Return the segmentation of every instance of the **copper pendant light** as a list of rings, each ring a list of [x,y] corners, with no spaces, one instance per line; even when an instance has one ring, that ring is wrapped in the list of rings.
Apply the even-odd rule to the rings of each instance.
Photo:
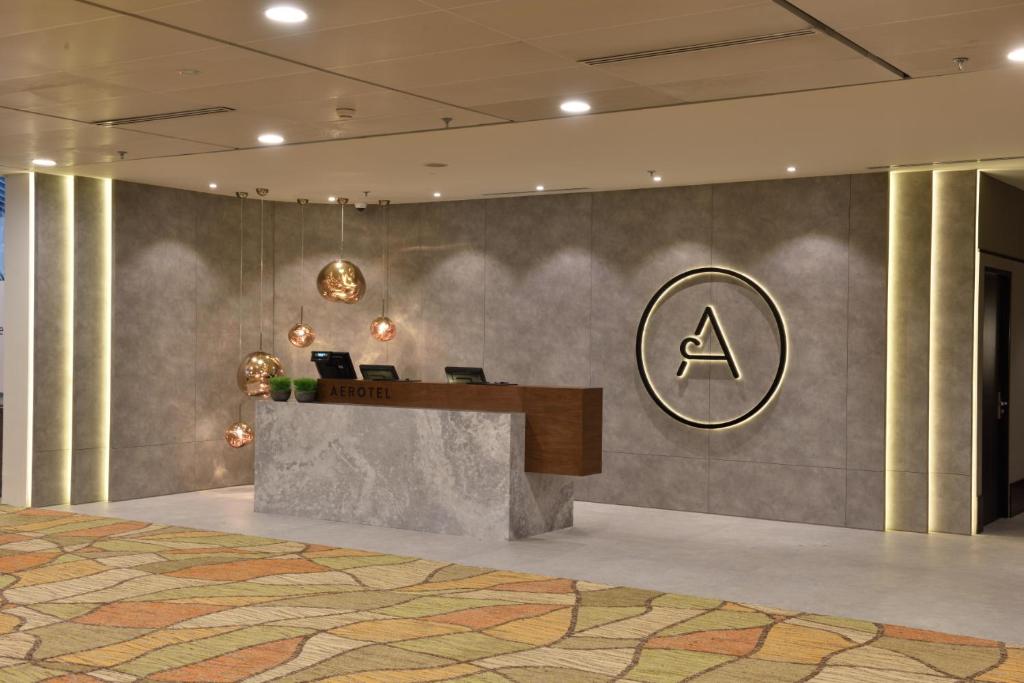
[[[304,307],[300,305],[300,314],[299,321],[288,332],[289,343],[298,348],[307,348],[316,340],[316,334],[312,327],[303,321]],[[299,278],[301,283],[305,281],[304,258],[304,209],[309,199],[297,199],[300,209],[300,265]],[[300,284],[300,293],[302,288]]]
[[[376,341],[386,342],[392,340],[396,336],[397,330],[395,323],[385,315],[381,315],[374,319],[371,325],[371,334]]]
[[[269,191],[265,188],[257,188],[257,192],[260,196],[260,269],[259,296],[259,350],[247,354],[242,360],[236,373],[237,385],[249,396],[256,396],[263,397],[268,396],[270,391],[269,378],[284,374],[283,367],[279,358],[272,354],[263,351],[263,292],[264,270],[264,250],[263,245],[264,223],[263,199]],[[240,267],[240,289],[241,287],[241,265]]]
[[[236,449],[241,448],[248,445],[254,441],[255,435],[252,426],[243,420],[241,414],[241,402],[239,405],[239,419],[225,430],[224,437],[229,446]]]
[[[340,250],[339,257],[325,265],[318,274],[317,281],[317,288],[321,296],[328,301],[350,304],[357,303],[365,293],[366,285],[365,279],[360,269],[353,263],[344,259],[344,248],[345,206],[348,202],[348,198],[339,198],[337,202],[340,206]]]
[[[372,337],[378,341],[385,342],[391,341],[397,335],[397,327],[393,320],[387,316],[387,307],[389,296],[390,283],[389,232],[388,207],[390,203],[388,200],[380,200],[379,204],[381,211],[381,219],[384,224],[384,231],[383,266],[385,277],[384,295],[382,299],[382,314],[372,321],[370,329]]]
[[[225,431],[225,439],[230,447],[237,449],[248,445],[254,441],[254,432],[252,428],[249,424],[240,421],[233,424]]]
[[[300,321],[289,330],[288,334],[289,342],[294,346],[298,348],[305,348],[310,346],[316,339],[316,334],[312,327],[303,321],[303,307],[300,307]]]

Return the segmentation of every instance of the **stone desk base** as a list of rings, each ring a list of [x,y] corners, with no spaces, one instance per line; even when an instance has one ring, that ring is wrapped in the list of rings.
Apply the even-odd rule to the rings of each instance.
[[[572,526],[573,482],[569,476],[525,473],[525,416],[520,413],[480,412],[342,405],[258,402],[256,416],[255,511],[493,539],[514,539]]]

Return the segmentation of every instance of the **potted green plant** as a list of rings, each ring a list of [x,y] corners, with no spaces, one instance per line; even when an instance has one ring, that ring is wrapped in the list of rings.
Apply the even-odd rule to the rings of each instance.
[[[300,402],[316,402],[317,380],[312,378],[298,378],[293,381],[296,399]]]
[[[276,376],[270,378],[269,382],[270,388],[270,395],[273,400],[282,402],[290,400],[292,392],[292,378],[285,376]]]

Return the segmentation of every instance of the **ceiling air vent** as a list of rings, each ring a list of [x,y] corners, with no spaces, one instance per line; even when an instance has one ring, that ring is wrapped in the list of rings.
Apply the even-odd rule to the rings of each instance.
[[[528,195],[547,195],[555,193],[562,193],[588,191],[591,189],[587,187],[570,187],[566,188],[547,188],[543,191],[525,190],[517,191],[495,192],[484,193],[480,196],[490,197]]]
[[[729,47],[764,43],[811,35],[815,34],[815,30],[810,28],[741,38],[650,50],[615,55],[596,57],[579,60],[579,62],[589,65],[599,65],[688,53]]]
[[[174,119],[209,115],[234,111],[232,107],[219,106],[197,109],[144,115],[111,119],[93,121],[92,124],[101,126],[110,127],[144,123]]]

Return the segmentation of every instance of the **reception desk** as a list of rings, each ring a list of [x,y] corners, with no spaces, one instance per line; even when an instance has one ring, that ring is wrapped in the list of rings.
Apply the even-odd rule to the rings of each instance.
[[[600,470],[600,389],[574,389],[320,380],[318,404],[258,402],[256,416],[255,511],[494,539],[517,539],[572,525],[574,475]]]
[[[602,458],[602,413],[603,393],[601,388],[547,387],[491,384],[487,385],[404,382],[382,382],[347,380],[319,380],[317,402],[458,410],[495,411],[524,413],[526,420],[526,472],[583,476],[600,473]]]

